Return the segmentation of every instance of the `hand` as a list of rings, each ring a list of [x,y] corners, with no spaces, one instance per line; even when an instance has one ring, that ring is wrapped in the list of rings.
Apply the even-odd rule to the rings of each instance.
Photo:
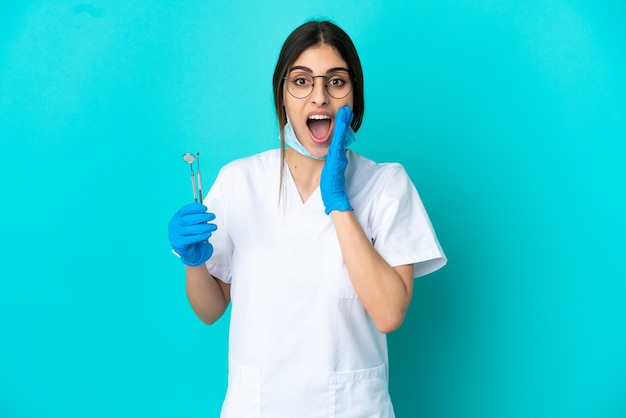
[[[182,207],[179,211],[175,213],[168,226],[168,235],[173,250],[177,253],[184,264],[190,266],[197,266],[206,262],[211,256],[213,252],[213,247],[207,240],[217,228],[216,224],[208,223],[215,219],[215,215],[207,212],[207,207],[199,203],[192,203]]]
[[[325,207],[325,213],[328,214],[334,210],[344,211],[353,210],[349,202],[345,192],[345,171],[348,163],[344,143],[347,130],[353,118],[353,114],[348,106],[344,106],[338,110],[335,119],[335,123],[333,135],[324,166],[322,170],[320,182],[320,188],[322,197]]]

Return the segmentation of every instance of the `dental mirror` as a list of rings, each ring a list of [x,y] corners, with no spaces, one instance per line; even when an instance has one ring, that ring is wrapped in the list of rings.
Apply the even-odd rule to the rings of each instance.
[[[189,153],[184,153],[182,157],[184,161],[190,164],[191,164],[195,161],[196,157],[193,154]]]
[[[198,197],[196,184],[195,177],[193,169],[193,163],[196,159],[194,155],[190,153],[185,153],[182,157],[185,162],[189,163],[190,170],[191,174],[191,178],[193,193],[195,203],[196,202],[198,202]]]

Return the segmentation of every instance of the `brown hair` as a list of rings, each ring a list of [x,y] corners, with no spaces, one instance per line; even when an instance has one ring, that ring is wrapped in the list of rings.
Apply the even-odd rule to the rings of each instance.
[[[282,47],[275,69],[273,77],[273,88],[275,108],[278,120],[281,145],[281,160],[283,165],[285,147],[283,129],[287,121],[284,103],[283,88],[286,74],[293,62],[308,48],[325,44],[333,46],[346,62],[353,81],[353,112],[354,116],[351,125],[352,129],[356,132],[359,128],[363,119],[364,109],[363,74],[359,56],[352,41],[345,31],[329,21],[310,21],[295,29],[287,38]],[[281,167],[281,185],[283,171]]]

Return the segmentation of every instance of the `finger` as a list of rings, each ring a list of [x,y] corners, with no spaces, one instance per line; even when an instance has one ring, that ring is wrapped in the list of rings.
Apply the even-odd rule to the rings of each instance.
[[[347,128],[350,124],[352,121],[354,115],[353,114],[349,106],[345,106],[341,108],[338,111],[336,118],[343,125]]]
[[[180,245],[184,246],[188,246],[198,244],[208,240],[211,236],[211,233],[206,233],[204,234],[200,234],[180,237],[179,242]]]
[[[331,142],[331,149],[332,147],[334,152],[343,149],[347,130],[350,123],[353,117],[353,115],[348,105],[338,109],[335,119],[335,124],[333,138]]]
[[[204,213],[208,212],[208,208],[204,205],[200,203],[192,202],[182,207],[178,212],[181,216],[194,213]]]
[[[354,116],[354,114],[348,106],[346,106],[346,112],[348,117],[346,121],[346,123],[349,127],[350,126],[353,120]]]
[[[198,214],[191,213],[193,214],[187,214],[178,218],[177,224],[183,226],[193,225],[207,223],[215,219],[215,215],[208,213],[202,213]]]
[[[350,125],[354,116],[349,106],[345,106],[339,109],[343,122],[347,125]]]
[[[198,235],[209,234],[215,231],[218,227],[214,224],[208,223],[199,224],[186,226],[179,225],[174,229],[174,233],[179,237]]]

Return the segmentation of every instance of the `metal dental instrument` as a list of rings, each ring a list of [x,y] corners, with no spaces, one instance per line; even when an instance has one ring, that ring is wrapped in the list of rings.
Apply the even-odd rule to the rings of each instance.
[[[196,159],[196,158],[193,154],[189,153],[185,153],[182,157],[185,162],[189,163],[190,170],[191,174],[191,178],[194,200],[196,202],[198,202],[198,197],[196,181],[193,168],[193,163]]]
[[[200,167],[200,154],[201,153],[197,152],[197,168],[198,178],[197,176],[198,184],[199,202],[202,203],[203,201],[202,185],[202,181]]]

